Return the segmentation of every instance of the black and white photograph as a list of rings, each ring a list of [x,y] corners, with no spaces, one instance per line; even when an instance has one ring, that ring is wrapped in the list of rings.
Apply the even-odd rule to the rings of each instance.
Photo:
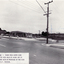
[[[12,63],[17,64],[64,64],[64,0],[0,0],[0,64],[14,64]],[[16,61],[15,63],[12,61]],[[20,59],[17,58],[22,58]],[[10,61],[11,59],[11,63]]]

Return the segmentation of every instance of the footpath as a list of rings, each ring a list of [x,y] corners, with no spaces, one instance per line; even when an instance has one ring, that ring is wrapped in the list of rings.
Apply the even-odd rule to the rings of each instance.
[[[43,46],[47,46],[57,48],[64,49],[64,40],[59,40],[57,43],[57,40],[49,39],[48,42],[49,40],[49,44],[44,43],[46,44],[42,44]],[[37,40],[42,41],[46,40],[46,38],[37,38]]]
[[[56,44],[41,44],[44,46],[54,47],[55,48],[64,49],[64,43],[58,43]]]

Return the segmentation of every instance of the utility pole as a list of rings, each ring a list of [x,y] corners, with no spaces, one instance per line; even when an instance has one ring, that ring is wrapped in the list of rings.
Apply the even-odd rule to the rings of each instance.
[[[46,3],[43,3],[46,5],[47,3],[47,13],[43,15],[47,15],[47,30],[46,28],[47,32],[47,39],[46,44],[48,44],[48,32],[49,26],[48,28],[49,22],[49,14],[52,14],[50,13],[49,12],[49,4],[53,2],[54,1],[50,1]]]
[[[40,35],[40,31],[39,29],[39,33]]]
[[[49,26],[48,28],[49,22],[49,14],[52,14],[50,13],[49,12],[49,4],[53,2],[53,0],[46,3],[43,3],[46,5],[47,3],[47,13],[39,3],[37,0],[36,1],[42,9],[43,10],[45,14],[43,15],[47,15],[47,30],[46,28],[47,32],[47,39],[46,44],[48,44],[48,32]]]
[[[39,31],[39,38],[40,36],[40,29]]]

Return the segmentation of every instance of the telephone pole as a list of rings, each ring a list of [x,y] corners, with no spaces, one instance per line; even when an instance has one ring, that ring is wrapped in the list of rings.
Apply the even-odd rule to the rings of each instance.
[[[46,5],[47,3],[47,13],[43,15],[47,15],[47,30],[46,28],[47,32],[47,39],[46,44],[48,44],[48,32],[49,26],[48,28],[49,22],[49,14],[52,14],[50,13],[49,12],[49,4],[53,2],[54,1],[50,1],[46,3],[43,3]]]
[[[49,14],[52,14],[50,13],[49,12],[49,4],[53,2],[53,0],[46,3],[43,3],[46,5],[47,3],[47,13],[39,3],[37,0],[36,1],[42,9],[43,10],[45,14],[43,15],[47,15],[47,30],[46,28],[47,32],[47,39],[46,44],[48,44],[48,32],[49,26],[48,28],[49,22]]]

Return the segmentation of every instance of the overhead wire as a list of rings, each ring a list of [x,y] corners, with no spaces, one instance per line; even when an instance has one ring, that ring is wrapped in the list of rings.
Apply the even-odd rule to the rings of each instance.
[[[58,8],[57,10],[58,6],[57,7],[55,3],[54,6],[57,13],[58,11],[58,16],[61,16],[61,13],[60,15]],[[61,20],[62,21],[64,21],[63,17]],[[60,25],[60,27],[61,27],[61,26]]]
[[[55,11],[58,15],[58,16],[62,16],[61,15],[59,12],[58,7],[55,3],[53,4],[52,5],[52,6]],[[60,20],[64,21],[63,19]],[[51,22],[51,24],[52,24],[52,23]],[[61,27],[61,26],[60,25],[60,27]]]
[[[14,2],[10,0],[9,1],[17,5],[27,8],[31,10],[40,14],[41,13],[37,11],[24,5]]]
[[[35,6],[34,7],[35,4],[29,1],[24,1],[24,2],[21,0],[22,1],[16,0],[20,3],[21,3],[32,9],[37,10]],[[26,2],[26,3],[25,4],[25,2]],[[30,7],[30,6],[31,6],[32,7]]]
[[[37,0],[36,1],[42,9],[44,12],[45,14],[46,12]]]

